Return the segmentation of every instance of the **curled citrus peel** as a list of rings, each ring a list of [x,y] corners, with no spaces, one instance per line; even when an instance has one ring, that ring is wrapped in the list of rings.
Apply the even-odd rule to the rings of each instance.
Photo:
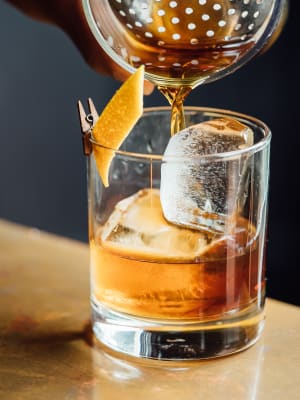
[[[93,129],[93,139],[98,143],[93,145],[94,156],[99,174],[105,187],[109,187],[109,169],[114,156],[114,150],[118,150],[121,145],[127,137],[132,129],[143,113],[143,97],[144,75],[144,66],[141,66],[125,81],[109,102],[100,116]]]

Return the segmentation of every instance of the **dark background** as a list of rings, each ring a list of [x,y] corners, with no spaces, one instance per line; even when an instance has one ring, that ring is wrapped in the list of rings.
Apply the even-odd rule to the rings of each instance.
[[[0,197],[0,218],[6,219],[81,240],[87,240],[85,160],[82,155],[80,131],[76,109],[76,101],[91,96],[97,105],[98,111],[102,109],[119,85],[110,78],[99,76],[86,65],[77,50],[67,36],[56,28],[36,22],[26,17],[0,0]],[[300,67],[297,54],[300,50],[298,9],[295,0],[291,7],[289,21],[280,39],[268,53],[253,61],[231,76],[217,82],[198,88],[188,99],[187,104],[226,108],[250,114],[264,120],[272,129],[271,169],[267,271],[268,281],[268,296],[300,305],[299,272],[298,251],[300,247],[298,228],[300,223],[299,212],[300,115],[299,102],[300,87],[299,82]],[[146,105],[166,105],[165,101],[158,92],[145,99]]]

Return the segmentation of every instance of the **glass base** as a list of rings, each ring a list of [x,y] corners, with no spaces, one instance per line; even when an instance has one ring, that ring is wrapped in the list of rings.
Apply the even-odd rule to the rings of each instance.
[[[125,314],[118,313],[92,300],[92,324],[95,337],[106,346],[116,351],[132,356],[160,360],[176,361],[181,360],[196,360],[220,357],[232,354],[243,350],[254,344],[260,336],[264,325],[264,310],[251,309],[226,320],[216,320],[207,322],[179,324],[175,322],[133,318]]]

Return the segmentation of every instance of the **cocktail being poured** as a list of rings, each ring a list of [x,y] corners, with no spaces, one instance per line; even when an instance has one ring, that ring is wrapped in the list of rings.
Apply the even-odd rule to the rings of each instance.
[[[84,0],[85,11],[92,30],[101,47],[121,66],[130,72],[141,65],[145,66],[146,78],[153,82],[166,97],[173,107],[171,126],[172,135],[184,127],[183,102],[191,90],[200,84],[213,81],[231,73],[247,62],[267,45],[282,27],[287,11],[287,0],[200,0],[180,1],[158,0]]]
[[[286,2],[273,0],[190,1],[82,0],[91,26],[100,44],[118,64],[133,73],[111,100],[99,118],[92,102],[89,103],[91,114],[86,117],[81,102],[79,107],[84,135],[85,152],[89,157],[89,232],[91,255],[91,294],[93,331],[100,342],[112,349],[134,356],[164,360],[181,360],[217,357],[243,350],[256,342],[263,328],[265,292],[265,247],[269,160],[270,130],[264,123],[254,118],[233,112],[199,107],[183,107],[184,98],[197,85],[217,79],[237,69],[268,44],[281,28]],[[169,101],[171,106],[143,110],[142,98],[144,71],[146,78],[153,82]]]

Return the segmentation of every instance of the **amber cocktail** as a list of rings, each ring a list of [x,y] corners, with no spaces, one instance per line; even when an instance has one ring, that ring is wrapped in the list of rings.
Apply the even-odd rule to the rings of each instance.
[[[109,186],[105,188],[98,174],[92,153],[90,157],[89,180],[89,207],[93,327],[96,337],[108,347],[135,356],[169,360],[211,358],[237,352],[253,344],[258,338],[263,325],[265,290],[265,236],[270,132],[262,122],[242,115],[213,109],[187,108],[186,119],[188,127],[206,121],[240,121],[251,136],[251,143],[241,145],[234,132],[235,122],[224,140],[224,151],[220,152],[220,142],[214,142],[208,154],[197,153],[172,157],[169,141],[169,124],[170,110],[165,107],[147,110],[120,149],[115,151],[109,174]]]

